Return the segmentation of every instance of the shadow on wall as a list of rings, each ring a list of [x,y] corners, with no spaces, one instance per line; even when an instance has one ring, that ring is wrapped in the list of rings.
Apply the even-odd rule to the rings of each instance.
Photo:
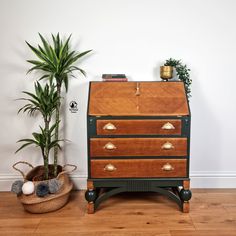
[[[217,116],[214,115],[214,112],[208,102],[198,81],[199,80],[194,80],[193,83],[195,92],[190,100],[190,107],[192,115],[191,130],[191,158],[190,163],[191,167],[191,171],[197,175],[205,172],[208,174],[213,171],[220,169],[220,158],[222,153],[221,140],[221,127],[217,120]]]
[[[67,94],[66,94],[64,110],[65,117],[64,124],[64,136],[67,141],[64,144],[63,152],[64,158],[65,163],[74,164],[78,167],[77,171],[72,174],[83,176],[87,175],[87,109],[88,97],[89,81],[84,81],[79,80],[71,80],[70,86]]]

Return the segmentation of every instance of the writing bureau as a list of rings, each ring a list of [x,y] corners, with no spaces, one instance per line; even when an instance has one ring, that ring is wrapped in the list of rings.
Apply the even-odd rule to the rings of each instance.
[[[191,197],[189,173],[190,141],[190,111],[183,83],[178,81],[173,82],[90,82],[87,119],[88,137],[88,174],[87,189],[85,196],[88,203],[88,213],[93,213],[101,202],[114,195],[123,192],[156,192],[167,196],[176,202],[184,212],[189,212],[189,201]]]

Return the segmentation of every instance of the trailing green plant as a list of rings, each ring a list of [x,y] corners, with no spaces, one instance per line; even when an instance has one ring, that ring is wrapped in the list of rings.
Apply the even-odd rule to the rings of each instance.
[[[190,72],[189,74],[190,69],[187,68],[187,65],[182,63],[181,60],[176,60],[171,58],[167,60],[166,61],[164,65],[167,66],[171,66],[175,68],[176,69],[176,73],[178,77],[181,81],[183,81],[187,95],[188,99],[191,97],[191,89],[192,79],[190,79]]]
[[[51,85],[55,81],[57,92],[57,96],[61,97],[62,84],[64,84],[67,93],[68,87],[69,79],[73,72],[77,70],[81,72],[84,76],[86,75],[85,71],[74,65],[77,61],[87,54],[93,50],[88,50],[81,53],[71,50],[69,46],[71,35],[65,40],[62,40],[58,32],[57,36],[52,34],[52,43],[50,43],[40,34],[39,34],[42,44],[37,47],[32,46],[30,43],[26,42],[30,49],[34,52],[38,59],[39,60],[28,60],[29,63],[33,64],[33,67],[27,72],[36,71],[42,71],[43,73],[39,79],[48,79]],[[59,132],[60,109],[61,103],[60,98],[57,103],[56,110],[56,119],[57,125],[55,129],[55,139],[58,140]],[[57,171],[58,149],[57,145],[54,149],[54,174],[56,175]]]
[[[16,153],[22,149],[30,145],[34,145],[40,148],[42,154],[44,165],[44,178],[47,179],[49,178],[49,154],[51,149],[56,147],[60,148],[59,142],[62,140],[54,139],[55,130],[58,125],[59,124],[55,123],[50,127],[51,120],[54,112],[55,112],[59,98],[57,95],[57,92],[53,83],[50,87],[47,83],[43,88],[38,81],[34,88],[36,93],[32,93],[25,91],[22,92],[29,96],[26,98],[21,98],[18,100],[23,100],[29,102],[19,109],[18,113],[21,112],[27,112],[30,116],[37,112],[38,112],[42,115],[44,122],[44,128],[40,126],[40,132],[33,132],[32,134],[33,138],[21,139],[17,142],[25,142],[21,147],[17,149]]]

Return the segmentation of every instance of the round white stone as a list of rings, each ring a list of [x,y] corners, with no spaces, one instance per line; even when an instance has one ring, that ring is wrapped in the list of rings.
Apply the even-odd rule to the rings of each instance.
[[[34,183],[30,181],[29,181],[25,183],[24,183],[22,187],[22,190],[23,194],[28,195],[32,194],[33,193],[35,188],[34,187]]]

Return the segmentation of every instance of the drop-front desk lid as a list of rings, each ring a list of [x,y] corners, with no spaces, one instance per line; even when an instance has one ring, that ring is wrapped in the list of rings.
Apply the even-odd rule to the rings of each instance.
[[[182,116],[189,115],[189,109],[183,82],[179,82],[174,82],[91,82],[90,84],[89,103],[88,114],[94,116]]]

